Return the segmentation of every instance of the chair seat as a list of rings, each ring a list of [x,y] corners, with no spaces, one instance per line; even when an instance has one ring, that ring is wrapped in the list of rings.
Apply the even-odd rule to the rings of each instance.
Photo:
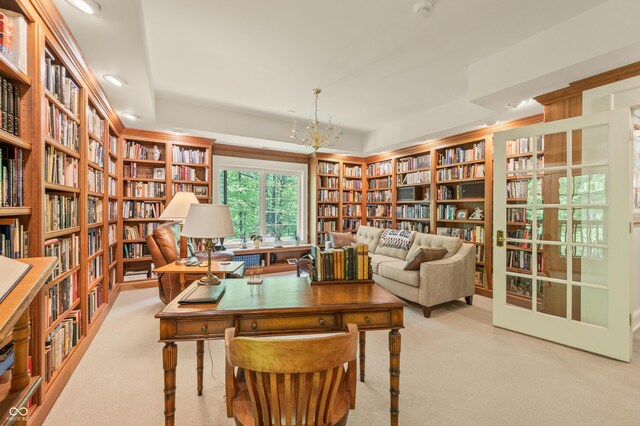
[[[243,379],[237,381],[238,391],[233,401],[233,414],[237,425],[246,426],[255,426],[257,424],[251,411],[251,400],[245,380]],[[329,423],[325,426],[340,426],[346,424],[350,406],[350,394],[343,380],[338,388],[334,409],[330,411],[332,415]],[[284,414],[286,409],[282,400],[280,406],[282,421],[281,423],[275,422],[270,423],[276,425],[285,424],[285,419]],[[284,380],[278,380],[279,394],[284,394]],[[308,396],[309,386],[307,386],[306,392]],[[295,413],[295,401],[292,409]],[[308,424],[304,422],[299,426]]]

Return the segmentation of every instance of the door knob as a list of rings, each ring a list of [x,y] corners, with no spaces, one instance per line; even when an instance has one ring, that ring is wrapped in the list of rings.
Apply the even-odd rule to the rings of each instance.
[[[499,247],[503,247],[504,245],[505,238],[504,237],[504,231],[500,230],[498,230],[497,233],[497,246]]]

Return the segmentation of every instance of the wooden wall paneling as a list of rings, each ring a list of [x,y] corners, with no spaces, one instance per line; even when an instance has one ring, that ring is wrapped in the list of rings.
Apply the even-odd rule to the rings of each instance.
[[[290,162],[303,164],[308,163],[310,156],[306,154],[293,153],[276,151],[248,147],[236,146],[218,143],[215,143],[214,151],[214,155],[232,157],[247,158],[259,160],[278,161]],[[319,158],[324,158],[324,154],[318,153]]]

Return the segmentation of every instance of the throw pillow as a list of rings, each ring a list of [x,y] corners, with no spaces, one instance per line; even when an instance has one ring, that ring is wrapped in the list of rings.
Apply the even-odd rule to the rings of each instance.
[[[407,264],[403,270],[419,270],[421,263],[443,259],[447,255],[448,251],[445,247],[436,248],[432,248],[424,247],[417,251],[414,256],[410,260],[409,258]]]
[[[345,232],[341,233],[335,232],[330,232],[330,240],[333,248],[339,248],[352,245],[351,244],[356,242],[354,235],[350,232]]]
[[[399,230],[395,230],[387,228],[384,231],[381,237],[379,245],[380,247],[384,247],[395,248],[405,250],[409,250],[417,231]]]

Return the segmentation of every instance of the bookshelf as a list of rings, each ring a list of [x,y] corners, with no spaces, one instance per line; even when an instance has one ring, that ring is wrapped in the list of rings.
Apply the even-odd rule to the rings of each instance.
[[[317,194],[317,210],[316,241],[317,245],[323,246],[328,239],[329,232],[335,231],[336,232],[340,231],[340,212],[341,204],[340,181],[341,177],[340,162],[326,159],[317,159],[317,174],[316,178]]]
[[[432,152],[427,152],[396,159],[396,206],[395,210],[396,222],[396,228],[401,229],[429,233],[431,229],[432,207],[433,196],[431,187],[432,179]]]
[[[395,195],[396,187],[394,183],[395,178],[394,159],[389,159],[366,164],[366,171],[366,221],[367,225],[382,228],[393,228],[395,224],[393,211],[395,207]]]
[[[364,172],[362,163],[348,162],[343,162],[341,165],[342,178],[341,176],[341,191],[340,206],[341,224],[340,228],[342,232],[349,232],[355,233],[362,222],[363,213],[364,191],[363,178]]]
[[[147,281],[150,285],[155,284],[151,257],[144,238],[163,222],[158,218],[175,193],[179,191],[193,192],[201,203],[210,202],[212,192],[211,177],[212,139],[183,136],[173,136],[156,132],[132,129],[127,129],[122,135],[121,149],[122,175],[120,185],[121,189],[122,221],[121,233],[122,243],[119,253],[122,259],[118,282],[134,282]]]

